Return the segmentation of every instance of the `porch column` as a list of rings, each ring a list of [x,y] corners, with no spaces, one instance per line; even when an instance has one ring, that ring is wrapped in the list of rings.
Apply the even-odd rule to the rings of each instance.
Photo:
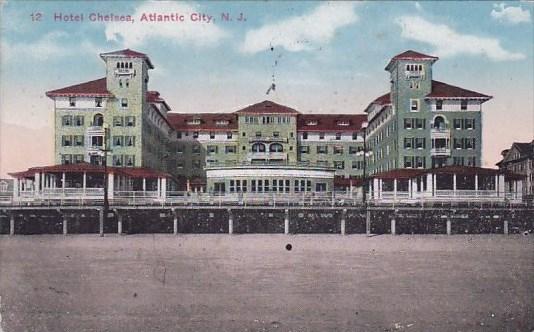
[[[289,234],[289,211],[290,210],[286,209],[284,211],[284,234]]]
[[[66,184],[66,175],[64,171],[62,174],[62,190],[64,191]]]
[[[341,235],[345,235],[346,233],[346,215],[347,209],[343,209],[342,211],[341,222],[340,227]]]
[[[108,176],[108,198],[111,198],[111,200],[114,196],[114,173],[109,173]]]
[[[505,186],[504,175],[502,174],[500,175],[498,175],[498,193],[499,191],[504,198],[505,196]]]
[[[39,189],[42,182],[42,178],[40,177],[40,173],[38,172],[36,173],[35,173],[34,190],[34,195],[38,195],[39,193]]]
[[[413,198],[413,190],[412,192],[413,186],[413,179],[408,179],[408,188],[409,198]]]
[[[383,179],[379,179],[379,197],[382,198],[383,192]]]
[[[496,195],[498,198],[499,194],[499,186],[498,175],[495,175],[494,179],[495,185],[495,189]]]
[[[399,181],[395,178],[393,182],[394,199],[396,202],[397,198],[397,181]]]
[[[142,182],[142,189],[144,193],[146,190],[146,178],[143,177]]]
[[[173,218],[173,234],[176,235],[178,234],[178,217],[175,209],[172,210]]]
[[[475,196],[478,196],[478,174],[475,174]]]
[[[431,174],[427,174],[426,179],[426,195],[428,196],[432,196],[433,190],[432,185],[433,187],[433,174],[429,173]]]
[[[396,235],[396,222],[395,218],[392,218],[391,221],[390,230],[391,228],[391,235]]]
[[[518,199],[520,199],[522,198],[523,190],[523,185],[522,181],[514,181],[514,182],[516,185],[516,192],[514,193],[514,197]]]
[[[161,181],[162,182],[161,187],[161,196],[164,200],[166,197],[166,180],[167,180],[166,178],[162,178]]]
[[[456,174],[453,174],[453,196],[456,196],[457,186],[457,179]]]
[[[68,233],[68,220],[66,212],[63,216],[63,225],[62,223],[63,229],[63,235],[67,235]]]
[[[233,218],[232,213],[230,209],[228,209],[228,216],[229,214],[228,221],[228,232],[229,234],[233,234]],[[158,183],[159,185],[159,180]]]
[[[157,196],[160,197],[161,195],[161,184],[160,180],[162,179],[158,178],[157,179]]]
[[[438,175],[434,174],[432,180],[432,195],[435,196],[437,191],[437,176]]]
[[[45,187],[46,176],[48,176],[44,173],[42,174],[40,174],[40,187],[38,182],[37,184],[36,182],[36,190],[37,188],[39,192],[43,192]]]
[[[82,184],[83,196],[85,196],[86,189],[87,183],[87,179],[86,172],[84,172],[83,175],[83,182]]]
[[[375,200],[379,198],[379,180],[378,178],[374,178],[373,181],[373,186],[372,184],[373,192],[373,197]]]
[[[15,215],[16,214],[12,213],[10,215],[10,230],[9,235],[13,236],[14,234],[15,236]]]
[[[19,194],[19,187],[20,189],[19,183],[20,179],[18,178],[16,178],[13,182],[13,199],[14,199],[18,198]]]

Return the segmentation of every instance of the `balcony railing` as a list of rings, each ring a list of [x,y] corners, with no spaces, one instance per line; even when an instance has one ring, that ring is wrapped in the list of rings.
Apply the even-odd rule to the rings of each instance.
[[[260,159],[264,159],[268,160],[271,159],[286,160],[287,158],[287,154],[282,152],[252,152],[248,154],[248,158],[249,160]]]
[[[405,71],[405,77],[406,79],[415,78],[424,78],[424,71]]]
[[[288,139],[287,138],[279,137],[252,137],[250,138],[249,139],[249,143],[261,142],[265,142],[269,143],[270,142],[283,143],[287,143],[288,141]]]
[[[449,148],[432,148],[431,151],[431,155],[434,156],[450,156],[451,152],[451,149]]]

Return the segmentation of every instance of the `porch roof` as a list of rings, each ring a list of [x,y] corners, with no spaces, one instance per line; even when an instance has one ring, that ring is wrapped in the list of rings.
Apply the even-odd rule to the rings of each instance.
[[[25,171],[9,173],[10,176],[17,178],[25,178],[34,177],[36,173],[84,173],[82,172],[91,173],[104,173],[105,167],[100,165],[96,165],[84,162],[80,163],[72,164],[60,164],[56,165],[32,167]],[[109,174],[114,173],[130,177],[131,178],[171,178],[171,175],[167,173],[147,168],[135,167],[107,167],[107,171]]]
[[[404,179],[415,178],[423,175],[430,174],[456,175],[467,176],[482,175],[493,176],[503,174],[505,175],[506,180],[519,180],[523,178],[523,176],[509,172],[504,172],[498,169],[485,168],[469,166],[445,166],[445,167],[430,169],[397,169],[379,173],[372,175],[371,178],[376,178],[389,180],[398,179]]]

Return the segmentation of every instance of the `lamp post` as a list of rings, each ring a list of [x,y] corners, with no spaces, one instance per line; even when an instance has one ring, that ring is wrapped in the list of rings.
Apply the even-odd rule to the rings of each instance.
[[[357,155],[363,155],[363,170],[362,181],[363,179],[362,188],[362,204],[364,205],[366,204],[367,184],[367,162],[366,157],[369,155],[368,152],[366,141],[366,131],[368,126],[368,122],[363,122],[361,126],[361,127],[363,131],[363,151],[359,154]]]
[[[109,208],[108,187],[108,178],[107,157],[107,153],[112,151],[107,148],[107,139],[109,128],[107,124],[103,124],[104,132],[101,152],[103,152],[103,158],[102,162],[104,167],[104,180],[103,187],[104,191],[103,214],[103,222],[105,223],[107,220]],[[103,225],[101,225],[101,229],[103,229]],[[103,232],[101,232],[101,236],[103,236]]]

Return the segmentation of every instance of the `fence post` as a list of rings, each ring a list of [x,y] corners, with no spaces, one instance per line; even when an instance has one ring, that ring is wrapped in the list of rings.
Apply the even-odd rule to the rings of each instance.
[[[284,219],[284,234],[289,234],[289,211],[290,210],[286,209],[284,211],[285,214]]]
[[[117,225],[118,229],[117,233],[120,235],[122,235],[122,225],[123,227],[122,217],[123,217],[121,213],[120,215],[116,209],[115,211],[114,211],[117,216]]]
[[[173,217],[173,234],[176,235],[178,234],[178,217],[176,211],[176,209],[172,209]]]
[[[393,218],[391,220],[391,235],[396,235],[396,220],[397,219]]]
[[[367,236],[370,236],[371,234],[371,211],[366,206],[366,232]]]
[[[508,220],[505,219],[503,222],[503,233],[506,235],[510,234],[509,233],[509,229]]]
[[[231,209],[228,209],[228,215],[229,213],[228,222],[228,232],[229,234],[233,234],[233,218],[232,214]]]
[[[10,233],[8,233],[12,236],[15,235],[15,216],[13,212],[10,216]]]
[[[450,218],[447,218],[446,223],[446,229],[447,235],[451,235],[452,233],[452,223]]]
[[[346,215],[347,209],[343,209],[342,211],[341,224],[340,226],[341,230],[341,235],[346,235]]]
[[[104,210],[105,209],[101,208],[99,210],[99,233],[100,237],[103,237],[104,235]]]
[[[63,221],[62,225],[63,231],[63,235],[67,235],[68,233],[68,219],[66,214],[64,214],[63,217]]]

